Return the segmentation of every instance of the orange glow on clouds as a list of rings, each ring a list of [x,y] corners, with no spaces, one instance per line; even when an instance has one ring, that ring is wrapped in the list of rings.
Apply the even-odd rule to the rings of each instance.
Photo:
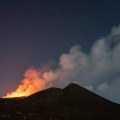
[[[53,73],[52,71],[46,72],[43,73],[38,70],[34,69],[35,68],[31,68],[27,70],[24,75],[24,79],[20,82],[22,83],[17,87],[17,89],[11,92],[9,92],[4,96],[3,97],[3,98],[7,98],[18,97],[28,96],[34,93],[44,89],[47,87],[49,87],[49,85],[47,85],[48,82],[54,80],[54,78],[55,78]]]

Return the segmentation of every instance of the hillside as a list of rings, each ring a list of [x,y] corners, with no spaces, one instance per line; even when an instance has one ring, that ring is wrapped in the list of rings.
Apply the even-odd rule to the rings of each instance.
[[[74,83],[71,83],[71,84],[64,88],[65,89],[55,88],[51,88],[41,91],[30,96],[25,98],[0,99],[0,120],[97,120],[119,120],[120,118],[120,105],[112,102],[102,97],[97,95]]]

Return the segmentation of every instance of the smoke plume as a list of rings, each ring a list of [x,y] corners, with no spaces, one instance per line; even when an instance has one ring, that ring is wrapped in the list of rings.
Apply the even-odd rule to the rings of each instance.
[[[27,89],[23,90],[25,93],[29,91],[29,88],[35,89],[33,93],[37,91],[42,90],[48,87],[54,86],[59,87],[63,87],[72,82],[75,82],[85,87],[114,101],[119,102],[120,102],[120,93],[119,95],[120,89],[120,25],[117,27],[113,27],[109,35],[107,36],[102,37],[95,42],[91,48],[89,53],[86,53],[82,51],[82,47],[79,45],[73,46],[68,53],[65,53],[60,56],[59,61],[58,67],[56,70],[52,70],[41,72],[40,70],[33,68],[28,69],[25,74],[23,81],[22,79],[22,84],[19,86],[17,90],[22,86],[26,85],[25,82],[27,82]],[[28,84],[32,82],[32,85]],[[30,92],[29,96],[32,93]]]
[[[82,49],[80,45],[74,46],[71,48],[69,52],[62,55],[61,55],[59,63],[59,67],[60,66],[58,70],[56,70],[59,75],[59,76],[55,82],[54,80],[54,84],[60,86],[65,85],[71,82],[76,82],[81,85],[93,91],[117,102],[120,102],[120,93],[119,95],[120,89],[120,43],[120,25],[117,27],[113,27],[109,35],[101,38],[97,40],[96,41],[91,48],[90,52],[87,54],[83,52],[82,53]]]

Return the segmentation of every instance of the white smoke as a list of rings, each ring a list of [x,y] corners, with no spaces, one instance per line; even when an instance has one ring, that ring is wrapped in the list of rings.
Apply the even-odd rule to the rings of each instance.
[[[68,53],[65,53],[60,56],[59,64],[57,69],[53,70],[49,70],[41,72],[41,70],[36,69],[32,68],[28,69],[25,74],[25,80],[24,78],[22,84],[22,85],[18,86],[18,88],[24,87],[26,84],[24,86],[23,82],[24,83],[26,83],[26,79],[27,77],[27,83],[30,83],[29,85],[31,86],[31,82],[32,79],[32,85],[34,88],[38,88],[33,92],[37,92],[38,90],[42,90],[49,87],[53,86],[60,87],[64,87],[70,83],[75,82],[90,90],[91,90],[107,98],[116,102],[120,103],[120,53],[120,25],[117,27],[113,27],[113,28],[108,36],[103,37],[97,40],[96,41],[91,48],[89,53],[88,54],[82,51],[82,49],[80,45],[73,46]],[[28,86],[26,89],[27,90]]]
[[[120,25],[117,27],[113,27],[113,28],[108,36],[103,37],[96,41],[91,48],[89,54],[82,52],[82,49],[80,45],[74,46],[72,47],[68,53],[65,53],[61,55],[59,63],[59,68],[56,70],[54,72],[55,75],[57,80],[54,80],[53,84],[56,86],[60,86],[61,87],[66,85],[70,83],[71,82],[76,82],[81,85],[110,99],[120,103],[120,93],[119,95],[120,89]]]

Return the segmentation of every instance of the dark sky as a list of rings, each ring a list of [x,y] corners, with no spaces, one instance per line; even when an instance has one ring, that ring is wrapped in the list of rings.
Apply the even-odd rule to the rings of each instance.
[[[113,26],[120,23],[120,0],[18,0],[0,0],[0,95],[3,95],[6,91],[11,90],[16,86],[21,79],[23,74],[27,68],[31,66],[35,66],[39,67],[40,65],[48,62],[52,60],[56,63],[58,60],[60,55],[68,51],[73,45],[80,44],[82,47],[84,52],[88,53],[93,43],[99,38],[103,36],[108,34]],[[13,83],[14,80],[14,85]]]

